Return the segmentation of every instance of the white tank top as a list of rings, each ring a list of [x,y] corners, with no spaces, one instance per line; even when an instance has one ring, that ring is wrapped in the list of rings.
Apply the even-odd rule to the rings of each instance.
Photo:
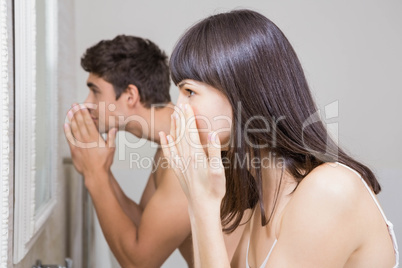
[[[393,228],[393,224],[388,220],[374,195],[374,194],[360,174],[351,168],[341,163],[337,162],[336,163],[345,167],[352,171],[357,175],[358,175],[367,189],[378,208],[382,215],[388,228],[388,230],[392,240],[395,254],[396,262],[394,268],[398,268],[399,266],[399,254],[397,242],[395,233]],[[260,268],[264,268],[277,242],[276,238],[267,256],[262,264],[261,264]],[[250,243],[250,239],[249,239],[247,248],[246,263],[246,268],[250,268],[250,267],[248,263],[248,256]]]

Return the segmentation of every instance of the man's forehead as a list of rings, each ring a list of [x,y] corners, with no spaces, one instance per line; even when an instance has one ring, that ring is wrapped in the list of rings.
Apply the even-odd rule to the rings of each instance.
[[[100,89],[102,87],[106,86],[105,83],[109,83],[106,81],[101,77],[95,74],[91,73],[88,76],[87,80],[86,82],[88,87],[96,88]]]

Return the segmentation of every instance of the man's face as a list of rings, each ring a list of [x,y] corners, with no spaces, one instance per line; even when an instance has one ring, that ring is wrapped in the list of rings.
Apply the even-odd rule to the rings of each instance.
[[[121,97],[116,102],[116,95],[112,84],[111,84],[95,74],[90,73],[87,80],[87,85],[89,89],[89,93],[85,101],[85,103],[89,110],[92,118],[100,133],[106,133],[110,129],[114,127],[118,127],[118,115],[125,115],[120,112],[122,104],[120,103]]]

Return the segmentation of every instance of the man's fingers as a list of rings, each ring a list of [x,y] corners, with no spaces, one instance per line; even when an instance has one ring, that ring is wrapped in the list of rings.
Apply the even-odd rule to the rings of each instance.
[[[109,130],[107,138],[107,143],[109,148],[114,148],[115,146],[115,142],[117,130],[117,128],[111,128],[113,129]]]
[[[84,114],[87,109],[86,107],[82,105],[78,105],[73,108],[77,107],[78,110],[74,113],[74,117],[76,121],[78,128],[81,134],[84,139],[88,137],[89,136],[89,132],[87,126],[86,121],[84,117]]]
[[[81,109],[81,111],[85,125],[87,130],[90,135],[93,135],[94,133],[99,134],[95,124],[93,121],[88,108],[86,106],[82,106]]]
[[[66,136],[69,141],[71,145],[82,148],[93,148],[97,146],[99,141],[103,142],[103,139],[92,140],[88,139],[89,135],[87,130],[85,124],[82,123],[83,118],[81,113],[81,109],[87,108],[85,107],[81,107],[77,104],[73,104],[71,109],[68,112],[68,119],[72,122],[64,127]],[[81,119],[79,119],[80,117],[81,115]]]
[[[71,130],[71,132],[75,140],[82,141],[81,133],[80,133],[78,125],[76,120],[74,116],[74,112],[73,109],[70,109],[68,113],[68,117],[70,121],[71,122],[69,126]]]
[[[74,129],[75,122],[74,120],[72,124],[71,122],[71,126],[67,123],[64,124],[64,128],[65,134],[69,144],[71,150],[73,147],[73,146],[81,148],[93,148],[98,146],[98,142],[97,141],[87,142],[82,142],[80,137],[80,133],[81,132],[72,130]],[[79,137],[75,136],[78,135]],[[100,140],[103,141],[103,139]]]
[[[71,128],[69,124],[65,123],[64,126],[64,130],[66,138],[68,142],[68,144],[70,148],[71,150],[73,145],[75,146],[75,139],[71,131]]]

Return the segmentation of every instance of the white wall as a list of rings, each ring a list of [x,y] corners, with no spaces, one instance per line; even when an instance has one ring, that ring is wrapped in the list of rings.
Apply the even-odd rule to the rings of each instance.
[[[251,8],[262,13],[272,20],[282,29],[293,45],[301,60],[313,92],[321,109],[337,101],[338,116],[326,122],[338,124],[339,143],[354,156],[370,166],[377,174],[384,189],[379,197],[386,213],[395,226],[400,243],[402,243],[402,196],[400,192],[402,188],[402,122],[399,116],[402,114],[400,102],[402,89],[402,2],[397,0],[342,0],[322,1],[300,0],[264,1],[206,0],[202,1],[186,0],[153,1],[103,0],[76,0],[76,35],[77,47],[76,62],[78,67],[80,57],[86,48],[103,39],[110,39],[119,34],[130,34],[149,38],[170,54],[175,43],[184,30],[198,20],[215,13],[240,7]],[[115,161],[113,169],[120,178],[128,194],[138,199],[146,176],[142,179],[140,174],[149,171],[130,169],[129,161]],[[80,68],[76,75],[80,100],[84,99],[87,93],[85,85],[86,74]],[[140,151],[142,155],[152,156],[154,149],[149,147]],[[171,94],[174,102],[179,92],[172,85]],[[164,267],[180,267],[184,264],[174,261]]]

